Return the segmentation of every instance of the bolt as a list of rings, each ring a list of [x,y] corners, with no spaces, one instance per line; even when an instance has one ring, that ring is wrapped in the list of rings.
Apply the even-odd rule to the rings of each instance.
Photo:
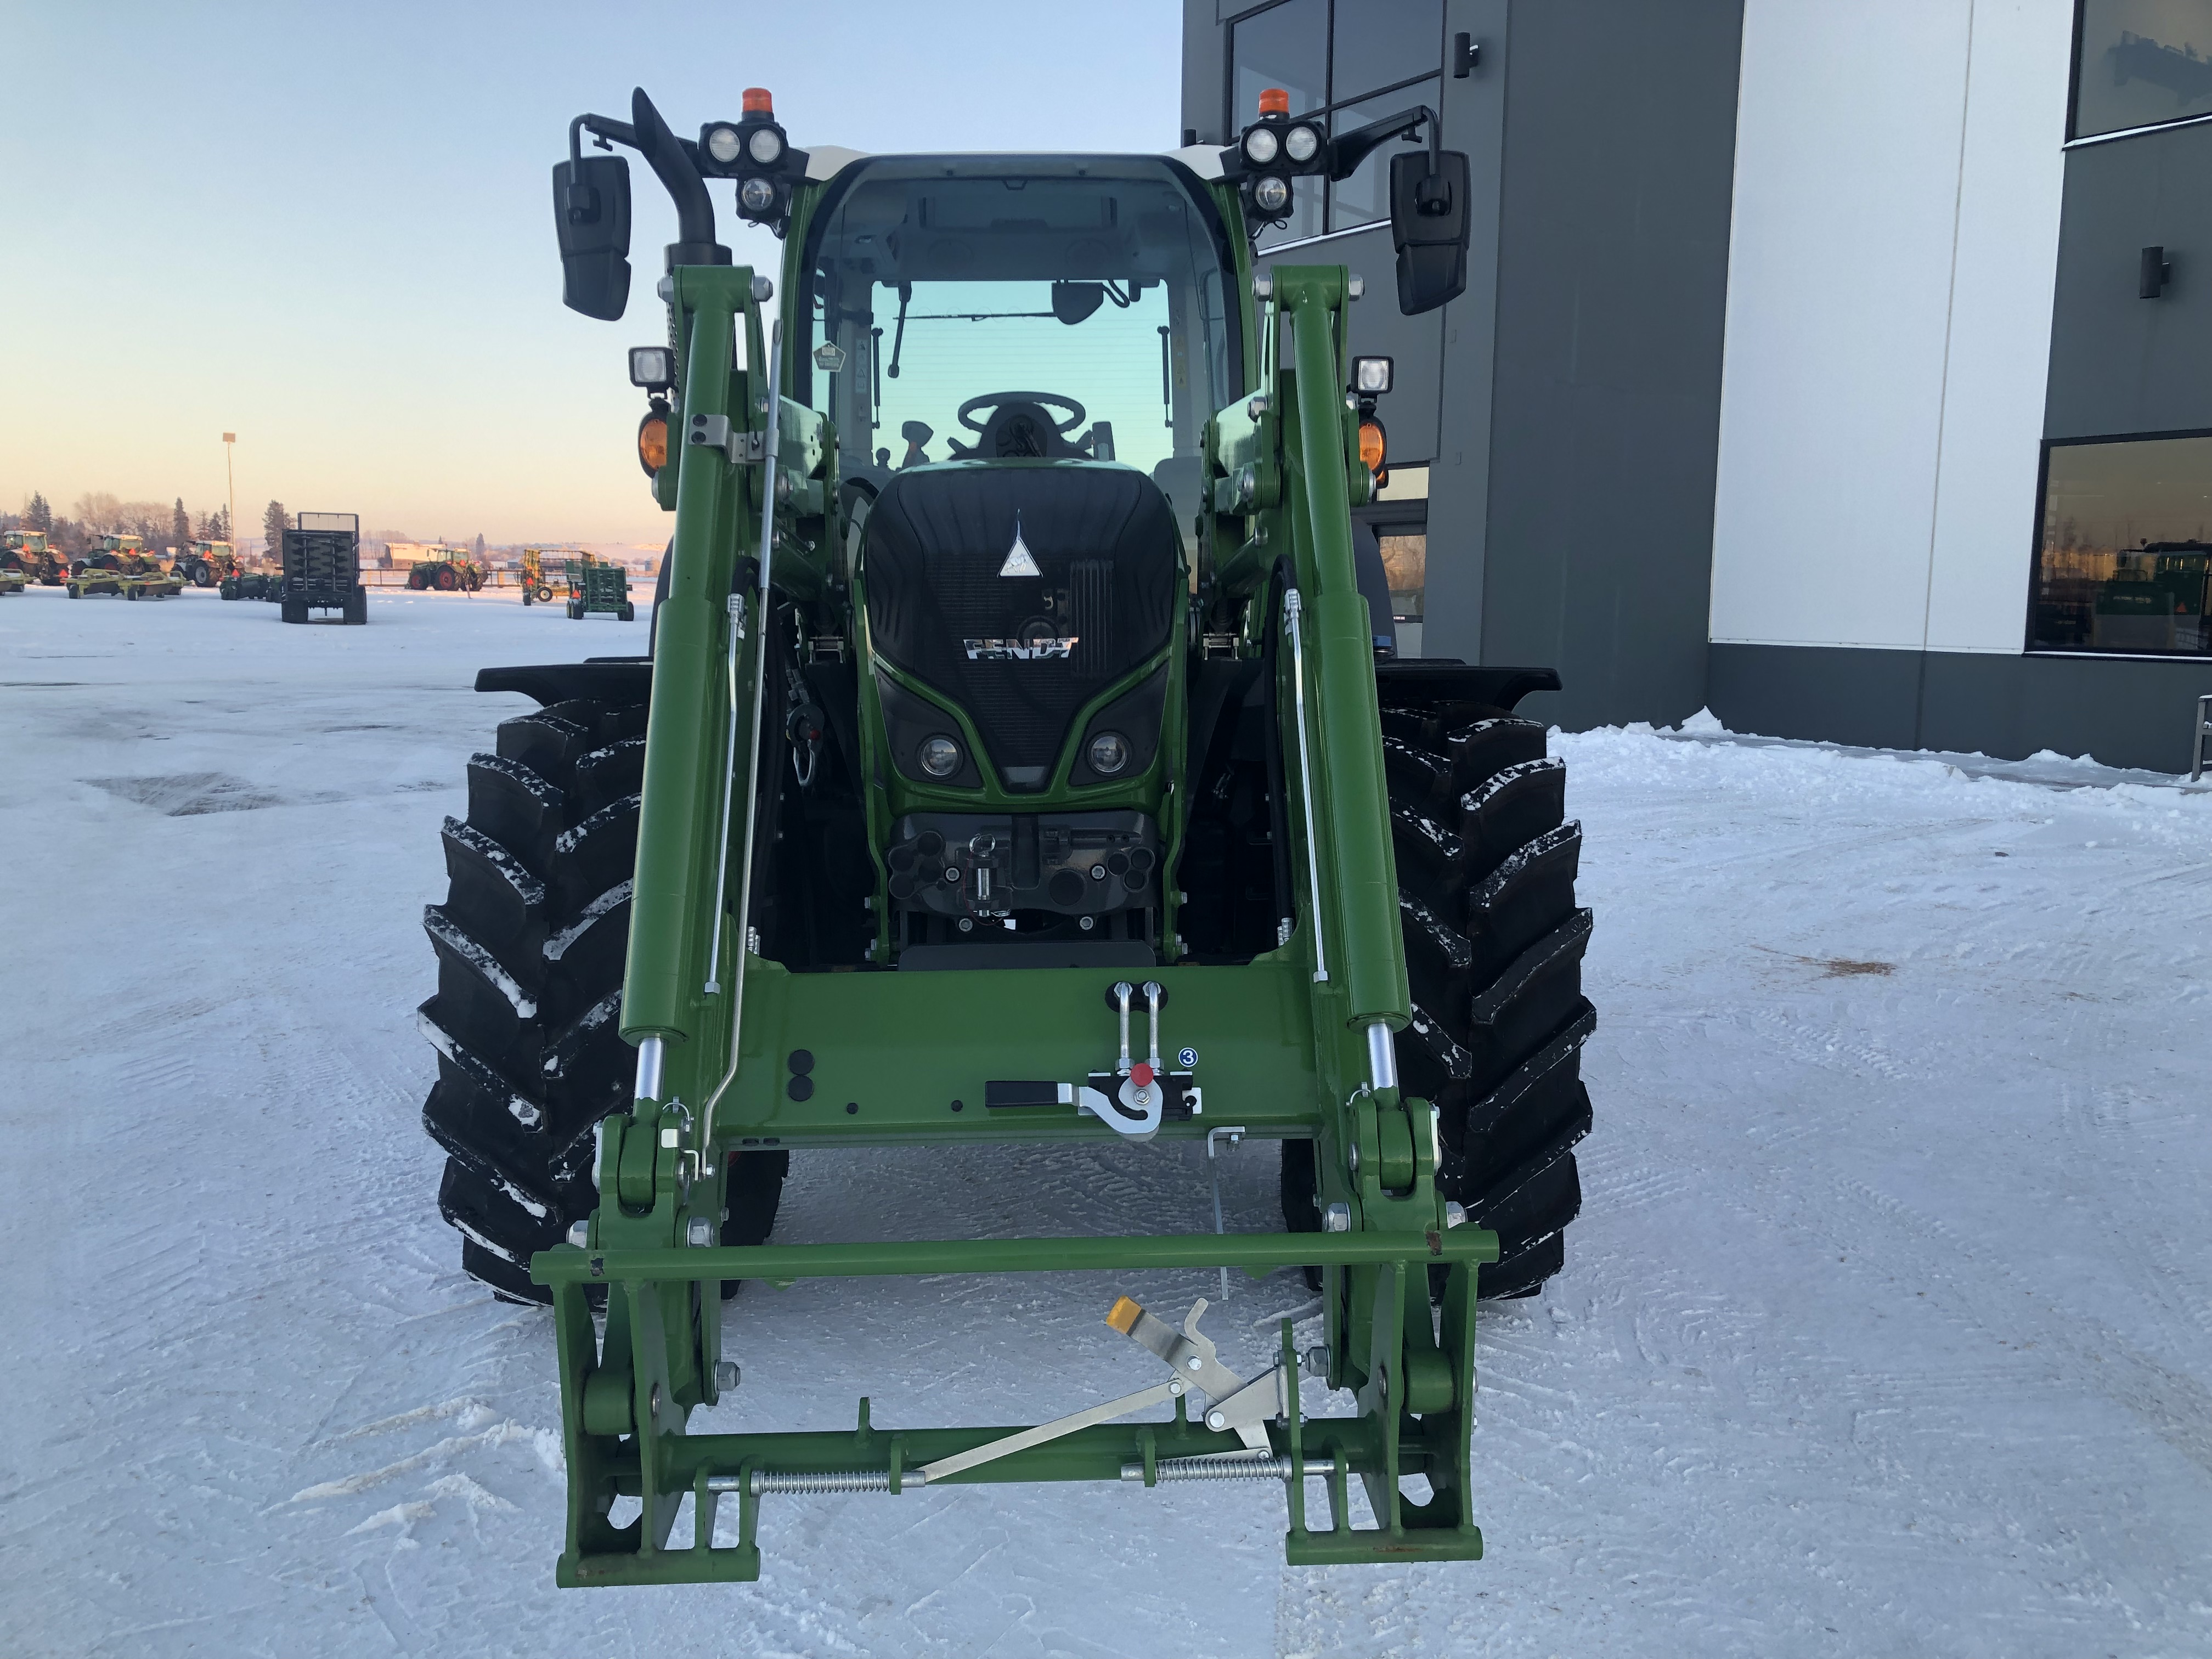
[[[1195,1373],[1202,1368],[1202,1358],[1197,1355],[1192,1355],[1186,1359],[1186,1368]]]
[[[1218,1431],[1226,1427],[1225,1414],[1218,1410],[1209,1411],[1206,1419],[1208,1427]]]
[[[1349,276],[1347,286],[1348,297],[1354,301],[1363,298],[1364,288],[1364,278],[1356,273]]]
[[[1466,1224],[1468,1218],[1464,1206],[1456,1200],[1447,1200],[1444,1208],[1445,1223],[1447,1229],[1456,1228]]]
[[[1356,1144],[1348,1148],[1348,1171],[1355,1179],[1358,1173],[1360,1162],[1358,1148]]]
[[[774,296],[774,283],[768,277],[756,275],[751,280],[750,286],[751,296],[757,303],[766,303]]]
[[[715,1243],[715,1228],[711,1219],[704,1216],[692,1217],[688,1223],[686,1237],[688,1244],[693,1248],[708,1248]]]
[[[567,1234],[567,1242],[578,1248],[585,1248],[587,1244],[589,1224],[588,1219],[580,1219],[571,1224]]]
[[[1351,1212],[1347,1202],[1332,1202],[1325,1207],[1322,1212],[1322,1231],[1328,1232],[1347,1232],[1351,1227]]]
[[[714,1364],[714,1383],[718,1393],[732,1392],[738,1387],[741,1378],[740,1367],[735,1361],[720,1360]]]
[[[1317,1345],[1306,1350],[1300,1361],[1307,1372],[1318,1376],[1326,1376],[1328,1368],[1329,1353],[1327,1346]]]

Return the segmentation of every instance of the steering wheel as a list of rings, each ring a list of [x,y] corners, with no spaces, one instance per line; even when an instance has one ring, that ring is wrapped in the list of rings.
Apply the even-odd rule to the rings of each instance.
[[[1024,403],[1050,406],[1069,411],[1066,419],[1054,425],[1054,434],[1066,441],[1069,434],[1082,425],[1087,416],[1085,407],[1077,400],[1060,394],[1021,391],[1003,391],[972,398],[961,404],[956,416],[962,424],[981,438],[988,422],[975,417],[980,410],[1006,404]]]

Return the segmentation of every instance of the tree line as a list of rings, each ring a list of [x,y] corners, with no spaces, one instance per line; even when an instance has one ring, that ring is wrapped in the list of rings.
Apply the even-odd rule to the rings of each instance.
[[[58,550],[71,556],[93,550],[105,536],[137,535],[149,550],[181,550],[195,541],[235,542],[228,508],[221,506],[200,514],[189,513],[181,496],[166,507],[159,502],[125,501],[108,492],[88,492],[79,496],[67,514],[58,512],[41,492],[33,492],[17,514],[0,513],[0,530],[41,531]],[[263,514],[262,531],[272,551],[281,547],[283,532],[296,524],[280,501],[271,501]]]

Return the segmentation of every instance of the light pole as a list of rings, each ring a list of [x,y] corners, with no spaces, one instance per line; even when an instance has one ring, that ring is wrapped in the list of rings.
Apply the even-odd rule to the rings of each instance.
[[[226,447],[226,468],[228,491],[227,503],[227,528],[233,541],[236,539],[235,525],[234,474],[233,459],[236,434],[233,432],[225,432],[221,435]]]

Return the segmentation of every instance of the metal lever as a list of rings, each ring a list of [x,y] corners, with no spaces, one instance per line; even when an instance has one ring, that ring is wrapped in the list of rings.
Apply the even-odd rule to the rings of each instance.
[[[1209,1129],[1206,1140],[1212,1194],[1215,1234],[1225,1237],[1225,1227],[1219,1189],[1218,1145],[1224,1140],[1231,1146],[1237,1145],[1247,1132],[1243,1126],[1224,1126]],[[1229,1268],[1224,1264],[1220,1270],[1222,1299],[1225,1302],[1230,1297]]]
[[[1130,1006],[1133,988],[1127,981],[1118,981],[1111,989],[1118,1006],[1120,1048],[1117,1074],[1125,1077],[1130,1074],[1132,1068],[1129,1032]]]
[[[1219,1363],[1214,1343],[1199,1332],[1199,1321],[1209,1304],[1202,1297],[1194,1303],[1180,1332],[1124,1296],[1110,1310],[1106,1322],[1161,1358],[1176,1373],[1166,1382],[919,1467],[908,1479],[918,1485],[945,1480],[950,1476],[1182,1395],[1194,1387],[1205,1392],[1210,1401],[1204,1420],[1208,1428],[1237,1432],[1247,1449],[1245,1455],[1272,1456],[1273,1449],[1262,1423],[1289,1410],[1279,1364],[1248,1383]]]

